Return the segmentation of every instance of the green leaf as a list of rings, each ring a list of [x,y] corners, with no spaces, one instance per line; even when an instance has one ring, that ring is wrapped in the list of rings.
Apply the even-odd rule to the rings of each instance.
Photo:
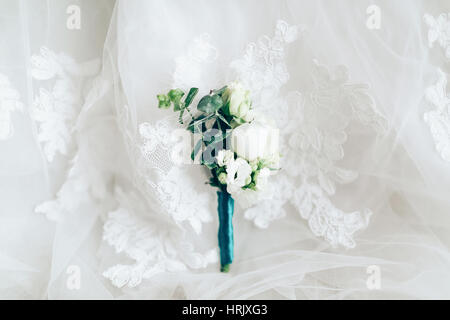
[[[200,115],[192,119],[189,124],[190,125],[197,121],[204,119],[207,115],[203,114]]]
[[[211,177],[209,180],[209,184],[214,187],[219,187],[220,189],[221,185],[216,177]]]
[[[183,109],[180,111],[179,118],[179,123],[182,124],[183,124],[183,116],[185,109]]]
[[[198,88],[191,88],[184,102],[185,108],[189,107],[189,106],[192,102],[199,90]]]
[[[187,130],[193,133],[197,133],[198,132],[194,129],[196,129],[195,122],[191,121],[192,122],[188,124],[190,125],[188,125]]]
[[[205,113],[213,113],[220,109],[224,103],[219,95],[207,95],[202,98],[199,103],[197,107],[198,110]]]
[[[219,113],[217,113],[217,117],[229,127],[231,127],[230,123],[226,120],[224,116]]]
[[[181,98],[184,96],[184,92],[180,89],[171,89],[168,94],[168,98],[170,99],[174,106],[174,112],[182,110],[184,108],[184,104],[181,102]]]
[[[171,104],[170,100],[167,96],[163,94],[159,94],[158,96],[157,94],[158,103],[159,101],[158,107],[162,109],[167,109],[169,108]]]
[[[198,130],[200,125],[201,125],[205,122],[211,119],[216,114],[210,114],[208,115],[201,115],[198,117],[192,120],[191,121],[188,126],[187,129],[187,130],[192,132],[193,133],[197,133],[203,131],[202,129]]]
[[[174,110],[175,112],[180,111],[184,109],[184,104],[178,101],[179,102],[174,102]]]
[[[229,111],[229,106],[230,102],[228,101],[222,106],[221,110],[224,114],[225,116],[230,117],[231,117],[231,115]]]
[[[211,170],[217,167],[217,164],[215,162],[211,163],[208,163],[204,162],[203,165],[204,165],[209,169]]]
[[[179,102],[184,95],[184,92],[180,89],[171,89],[168,94],[168,98],[173,102]]]
[[[216,94],[221,96],[227,88],[227,86],[225,86],[219,89],[213,90],[212,93]]]
[[[243,187],[243,189],[249,189],[255,191],[257,191],[256,186],[254,182],[251,182],[251,183]]]
[[[194,161],[195,157],[201,148],[202,143],[202,139],[198,140],[195,146],[193,152],[192,150],[191,157],[192,161]]]
[[[223,131],[222,127],[219,120],[216,120],[217,128],[218,130]]]

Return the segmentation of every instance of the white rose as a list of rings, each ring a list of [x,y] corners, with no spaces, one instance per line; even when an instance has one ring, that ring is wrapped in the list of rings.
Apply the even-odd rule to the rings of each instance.
[[[234,155],[233,151],[229,150],[220,150],[216,156],[217,162],[220,167],[225,166],[229,163],[230,160],[234,159]]]
[[[227,181],[226,179],[228,193],[233,194],[239,192],[241,188],[251,182],[251,176],[252,170],[248,162],[241,158],[235,160],[234,159],[229,162],[226,169],[227,173]]]
[[[255,110],[250,110],[241,118],[246,122],[250,122],[254,120],[256,115],[257,114],[253,111]]]
[[[232,150],[239,156],[251,162],[257,159],[270,159],[276,154],[278,154],[279,142],[279,130],[271,125],[269,122],[264,122],[257,120],[253,121],[253,122],[240,125],[233,130],[231,139]]]
[[[237,118],[244,118],[250,110],[251,106],[251,102],[249,98],[249,91],[245,89],[241,83],[237,82],[233,82],[228,86],[223,95],[224,102],[228,102],[229,104],[228,108],[229,114]]]

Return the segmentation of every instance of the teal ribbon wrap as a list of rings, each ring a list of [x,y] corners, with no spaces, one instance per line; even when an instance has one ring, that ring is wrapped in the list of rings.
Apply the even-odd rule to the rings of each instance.
[[[228,272],[233,259],[234,244],[233,231],[232,219],[234,211],[234,200],[229,193],[222,191],[217,191],[218,199],[218,208],[219,224],[218,239],[220,251],[221,268],[221,272]]]

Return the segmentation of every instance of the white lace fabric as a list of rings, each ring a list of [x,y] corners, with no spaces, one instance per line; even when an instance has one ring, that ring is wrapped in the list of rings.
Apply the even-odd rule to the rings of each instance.
[[[338,68],[335,75],[331,75],[326,67],[315,62],[313,74],[315,88],[311,91],[289,93],[287,97],[281,97],[279,91],[288,81],[290,77],[284,58],[286,54],[284,47],[297,40],[299,26],[289,26],[285,21],[278,20],[274,37],[262,36],[258,42],[249,44],[244,59],[234,61],[231,65],[237,72],[238,78],[248,85],[256,99],[255,106],[259,108],[277,105],[264,111],[278,120],[285,147],[280,150],[283,155],[281,185],[274,183],[273,190],[283,190],[282,196],[267,200],[246,212],[245,216],[255,221],[255,225],[267,227],[270,221],[284,216],[285,212],[282,208],[288,200],[297,208],[301,217],[307,220],[314,235],[323,237],[334,246],[355,247],[352,233],[367,226],[370,210],[348,214],[349,218],[344,218],[346,214],[332,205],[326,194],[333,195],[336,189],[336,183],[345,184],[354,181],[357,177],[357,172],[338,167],[335,163],[344,158],[343,146],[347,137],[345,130],[350,121],[359,121],[368,126],[372,126],[381,133],[386,127],[385,120],[376,109],[374,101],[367,92],[367,86],[359,84],[349,84],[345,67]],[[279,114],[285,114],[280,120]]]
[[[425,112],[423,117],[425,122],[429,127],[430,132],[435,144],[436,149],[444,161],[450,161],[450,100],[447,93],[447,75],[439,67],[436,69],[437,79],[436,83],[427,88],[425,93],[425,97],[432,109]],[[428,28],[428,39],[429,47],[433,48],[435,42],[439,44],[441,48],[445,51],[445,55],[450,63],[450,22],[448,18],[448,14],[442,13],[436,18],[429,14],[425,14],[424,20]]]
[[[450,161],[450,99],[447,94],[447,76],[443,72],[439,70],[439,78],[435,85],[429,87],[427,90],[425,95],[428,102],[434,107],[432,110],[425,112],[424,119],[429,128],[436,147],[437,151],[445,161]]]
[[[44,88],[40,88],[34,102],[34,108],[32,112],[32,117],[39,125],[38,139],[43,145],[43,149],[48,161],[52,162],[57,152],[66,156],[72,143],[73,129],[82,104],[82,90],[80,78],[89,76],[93,76],[98,73],[99,67],[99,61],[94,61],[83,64],[78,64],[70,57],[62,53],[56,54],[47,48],[42,47],[39,55],[33,55],[31,58],[33,68],[31,71],[33,78],[39,81],[53,81],[53,85],[50,91]]]
[[[444,50],[446,57],[450,59],[450,21],[448,13],[442,13],[436,18],[429,14],[425,14],[424,17],[425,22],[428,27],[428,42],[431,49],[436,43]]]
[[[170,226],[165,230],[153,222],[154,223],[141,220],[126,209],[120,208],[108,214],[108,219],[104,225],[103,239],[110,245],[114,247],[116,254],[125,253],[136,263],[128,265],[121,264],[110,267],[103,274],[106,278],[111,279],[112,283],[119,288],[125,286],[134,287],[140,284],[142,280],[151,278],[165,272],[178,272],[187,270],[188,267],[193,269],[204,268],[211,263],[216,263],[218,260],[218,255],[216,250],[212,249],[204,254],[196,253],[191,243],[185,241],[176,230],[170,231]]]

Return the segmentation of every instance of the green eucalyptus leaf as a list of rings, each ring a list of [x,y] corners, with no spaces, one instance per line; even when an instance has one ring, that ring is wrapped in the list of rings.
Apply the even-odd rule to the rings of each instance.
[[[184,104],[181,102],[181,98],[184,96],[184,92],[180,89],[173,89],[169,91],[168,96],[174,106],[174,111],[176,112],[181,110],[184,108]]]
[[[167,95],[172,102],[179,102],[184,95],[184,92],[180,89],[173,89],[169,91],[168,95]]]
[[[197,107],[198,110],[205,113],[213,113],[220,109],[224,103],[219,95],[207,95],[202,98],[199,103]]]
[[[184,102],[185,107],[189,107],[189,106],[192,102],[199,90],[198,88],[191,88]]]
[[[173,101],[174,106],[174,110],[175,112],[180,111],[184,109],[184,104],[182,102],[178,101],[174,102]]]
[[[227,86],[225,86],[219,89],[213,90],[212,93],[216,94],[221,96],[225,91],[227,88]]]
[[[158,107],[162,109],[168,109],[170,107],[171,103],[170,99],[166,95],[162,94],[158,94],[160,95],[157,95],[158,103],[159,101]]]

